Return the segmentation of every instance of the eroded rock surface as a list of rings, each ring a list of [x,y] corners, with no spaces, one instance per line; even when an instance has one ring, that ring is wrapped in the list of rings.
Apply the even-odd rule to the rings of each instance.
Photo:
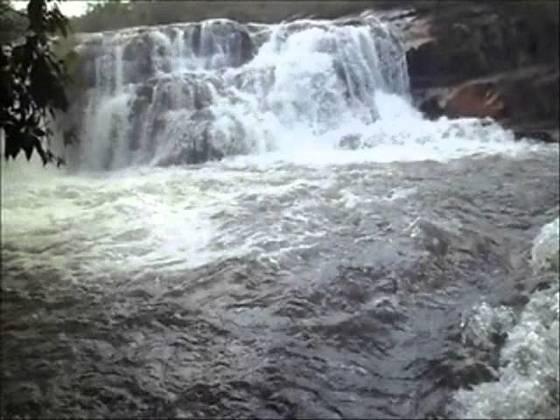
[[[492,117],[508,128],[512,128],[518,137],[531,136],[547,141],[558,141],[558,107],[559,81],[558,58],[558,3],[547,1],[505,3],[501,2],[424,2],[412,3],[407,11],[385,13],[385,19],[399,28],[405,40],[412,93],[419,108],[430,118],[436,118],[442,115],[453,117],[461,116]]]

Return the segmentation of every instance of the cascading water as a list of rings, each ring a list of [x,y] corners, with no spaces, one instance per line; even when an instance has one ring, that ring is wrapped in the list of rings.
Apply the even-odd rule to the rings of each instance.
[[[427,122],[409,105],[406,57],[399,39],[383,24],[371,17],[350,21],[298,21],[275,25],[242,25],[224,19],[152,29],[138,28],[89,36],[79,47],[83,56],[90,57],[84,64],[84,74],[90,85],[83,120],[75,123],[82,128],[81,164],[92,169],[115,168],[143,164],[197,163],[239,154],[256,154],[273,151],[296,156],[315,155],[319,150],[328,155],[341,148],[382,148],[368,154],[376,160],[402,160],[402,145],[413,148],[410,159],[424,158],[444,147],[463,154],[465,148],[472,152],[511,139],[511,134],[496,129],[495,125],[474,120],[451,124],[445,121],[435,124]],[[443,137],[444,145],[436,142],[426,146],[430,137]],[[473,141],[453,144],[457,138]]]
[[[382,25],[370,19],[355,26],[309,21],[267,26],[243,26],[227,20],[214,20],[196,24],[186,24],[151,30],[135,29],[93,36],[80,46],[80,50],[98,49],[84,66],[92,79],[82,128],[82,156],[86,165],[94,169],[119,167],[144,163],[192,163],[234,154],[259,152],[285,147],[286,139],[297,137],[318,137],[353,123],[370,124],[379,118],[374,95],[379,90],[406,96],[408,85],[405,57],[399,41]]]
[[[559,340],[550,318],[558,313],[558,286],[532,293],[548,284],[557,249],[549,234],[559,223],[547,225],[531,253],[531,242],[542,226],[556,218],[558,210],[558,146],[514,141],[512,134],[490,120],[466,119],[427,121],[410,105],[405,54],[397,36],[372,16],[340,21],[304,20],[274,25],[246,24],[220,20],[84,35],[79,46],[85,94],[77,94],[65,125],[79,128],[81,142],[67,151],[70,172],[13,162],[2,165],[2,308],[3,314],[2,417],[411,418],[525,414],[540,417],[555,410],[558,374],[550,355]],[[520,290],[532,298],[524,311],[519,309]],[[522,399],[502,389],[525,392]],[[502,365],[523,359],[526,364]]]

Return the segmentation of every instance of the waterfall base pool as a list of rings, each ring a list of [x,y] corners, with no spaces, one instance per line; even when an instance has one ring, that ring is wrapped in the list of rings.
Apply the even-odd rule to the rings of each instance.
[[[546,147],[539,151],[458,158],[444,163],[432,161],[383,163],[367,162],[317,165],[288,163],[252,163],[233,159],[194,167],[128,170],[107,175],[70,174],[7,163],[2,172],[2,416],[119,417],[126,416],[221,417],[422,418],[429,415],[445,416],[457,389],[492,380],[499,349],[465,345],[461,337],[462,324],[477,305],[520,307],[519,295],[529,291],[537,280],[529,264],[532,239],[558,211],[558,151]]]
[[[350,418],[437,418],[489,412],[489,401],[500,401],[495,412],[508,413],[522,400],[524,414],[543,418],[558,406],[557,401],[536,397],[559,388],[555,364],[546,362],[541,373],[503,368],[526,331],[535,340],[521,343],[534,361],[549,354],[557,335],[543,333],[542,323],[530,323],[532,314],[550,314],[538,302],[559,302],[557,293],[540,300],[534,291],[554,283],[552,274],[535,274],[530,262],[533,238],[558,215],[559,189],[558,145],[542,145],[527,139],[519,141],[491,120],[466,119],[427,121],[411,106],[404,49],[397,36],[373,16],[341,21],[298,21],[274,25],[240,24],[226,20],[129,29],[81,37],[79,48],[86,92],[76,96],[68,117],[59,121],[59,130],[76,129],[81,143],[63,151],[70,167],[63,170],[18,162],[2,162],[2,368],[0,417],[35,417]],[[493,335],[494,319],[516,339],[509,342],[503,328]],[[522,399],[507,389],[526,390]],[[517,316],[529,300],[526,318]],[[501,389],[496,383],[520,385]]]

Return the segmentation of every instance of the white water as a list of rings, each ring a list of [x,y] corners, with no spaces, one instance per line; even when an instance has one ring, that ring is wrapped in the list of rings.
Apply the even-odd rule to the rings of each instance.
[[[130,80],[133,64],[123,58],[127,45],[141,35],[135,30],[103,35],[102,52],[95,60],[95,86],[89,93],[81,126],[83,143],[70,160],[80,171],[68,173],[14,162],[2,166],[2,237],[8,239],[4,255],[16,260],[23,273],[52,269],[64,280],[79,283],[113,278],[141,276],[148,268],[160,272],[184,270],[234,256],[252,255],[276,261],[292,249],[312,248],[318,240],[327,240],[338,229],[314,211],[321,204],[343,210],[348,224],[369,202],[387,200],[382,196],[352,195],[352,164],[364,162],[394,162],[431,160],[443,162],[468,156],[506,155],[515,157],[543,148],[528,141],[514,142],[512,134],[491,121],[469,119],[426,121],[410,104],[403,51],[385,27],[374,21],[357,27],[342,27],[325,22],[253,27],[250,34],[256,45],[255,56],[240,66],[240,45],[227,43],[214,22],[206,22],[199,35],[203,53],[195,53],[190,42],[194,32],[192,24],[146,33],[152,41],[153,97],[145,110],[133,116],[133,104],[147,80]],[[532,364],[524,375],[510,363],[503,368],[500,381],[458,395],[470,416],[523,415],[533,413],[551,379],[559,380],[548,349],[559,348],[552,323],[534,319],[537,305],[548,307],[558,316],[558,295],[536,294],[516,327],[507,326],[511,313],[500,311],[499,328],[513,328],[503,359],[514,360],[519,352],[537,352],[531,360],[546,360],[541,368]],[[166,162],[182,163],[184,159],[172,160],[187,148],[197,149],[197,142],[203,135],[227,158],[200,166],[153,167]],[[364,181],[391,176],[393,168],[373,166],[357,174]],[[415,190],[391,190],[395,207],[415,199]],[[482,315],[478,321],[480,335],[495,325]],[[163,119],[165,128],[155,133],[156,120]],[[342,139],[354,138],[348,151]],[[338,66],[342,66],[346,79],[340,79]],[[201,120],[194,118],[202,111],[209,111]],[[200,110],[194,105],[197,100],[205,102]],[[114,172],[100,173],[96,170],[114,168]],[[385,37],[372,37],[372,28]],[[260,43],[255,40],[262,32],[266,35]]]
[[[532,251],[532,265],[537,272],[550,270],[559,272],[560,263],[560,255],[559,251],[560,243],[559,233],[560,229],[560,219],[556,218],[555,220],[545,225],[539,234],[535,239]]]
[[[491,344],[490,337],[494,334],[506,334],[507,340],[500,356],[500,367],[497,373],[498,379],[494,382],[483,383],[470,390],[460,390],[455,396],[461,406],[460,413],[463,418],[555,418],[558,414],[560,398],[559,321],[560,313],[559,286],[557,281],[550,288],[533,293],[527,305],[517,320],[511,308],[501,307],[493,308],[484,303],[475,310],[470,327],[470,334],[478,338],[477,345],[482,346]],[[558,271],[559,228],[557,219],[544,226],[535,239],[531,254],[531,263],[538,272]]]
[[[402,46],[386,26],[371,17],[354,26],[322,21],[299,21],[287,24],[242,26],[226,20],[205,21],[199,29],[193,23],[147,31],[132,29],[90,37],[80,47],[84,52],[94,49],[95,85],[89,94],[83,120],[76,122],[82,129],[82,144],[74,163],[89,169],[120,168],[131,165],[183,163],[230,155],[244,155],[243,161],[257,162],[288,161],[305,164],[342,163],[356,161],[378,161],[446,160],[480,153],[517,153],[528,148],[527,144],[513,141],[513,135],[492,122],[472,119],[427,121],[410,105],[406,60]],[[122,54],[138,44],[145,45],[133,58],[124,59]],[[351,150],[342,152],[344,139],[354,138]],[[142,99],[142,91],[153,89],[152,98]],[[139,63],[147,56],[150,65]],[[240,38],[251,44],[243,47]],[[244,62],[239,57],[250,54]],[[213,150],[204,152],[206,146]]]
[[[507,341],[501,353],[498,381],[483,383],[470,390],[460,390],[455,397],[462,407],[459,415],[463,418],[514,418],[518,419],[539,418],[555,418],[558,414],[558,399],[560,378],[559,367],[559,299],[558,284],[551,289],[534,293],[515,326],[508,328],[504,326],[500,332],[507,332]],[[494,331],[491,326],[507,309],[497,308],[478,313],[486,325],[484,332],[489,335]]]
[[[283,24],[242,26],[226,20],[203,21],[198,31],[194,23],[151,29],[132,29],[88,36],[79,49],[93,55],[94,85],[87,95],[87,103],[81,114],[82,142],[78,150],[71,150],[70,163],[81,170],[70,175],[56,170],[11,163],[2,166],[3,236],[26,238],[24,253],[60,247],[59,256],[71,245],[82,244],[71,253],[81,262],[70,268],[61,256],[61,270],[73,276],[72,270],[96,270],[105,264],[124,270],[160,264],[178,269],[202,265],[212,260],[249,252],[264,253],[260,240],[266,236],[289,244],[286,249],[306,243],[316,233],[298,228],[276,233],[274,225],[257,237],[240,227],[232,228],[218,216],[226,214],[225,220],[233,220],[253,196],[261,203],[281,201],[305,187],[328,190],[333,182],[332,167],[363,162],[434,161],[444,162],[466,156],[496,154],[515,156],[543,148],[529,141],[515,142],[511,133],[490,120],[466,119],[427,121],[412,107],[408,93],[408,76],[403,48],[388,28],[373,18],[366,18],[361,25],[351,26],[325,21],[299,21]],[[195,169],[184,166],[165,169],[152,166],[195,144],[206,129],[212,146],[224,152],[225,159]],[[133,114],[133,102],[149,75],[154,95],[141,114]],[[303,201],[300,208],[289,208],[274,216],[281,220],[302,220],[307,204]],[[133,78],[143,51],[150,54],[151,71],[144,79]],[[242,35],[252,38],[254,56],[242,63]],[[148,40],[151,46],[124,60],[129,47]],[[149,136],[156,120],[165,119],[165,129],[154,137]],[[96,173],[101,167],[126,168],[110,173]],[[309,177],[308,169],[314,169],[310,178],[298,180],[294,173]],[[206,118],[194,119],[193,115],[207,110]],[[340,205],[347,206],[344,191],[340,192]],[[344,144],[345,138],[352,138],[350,150]],[[133,124],[140,128],[133,137]]]

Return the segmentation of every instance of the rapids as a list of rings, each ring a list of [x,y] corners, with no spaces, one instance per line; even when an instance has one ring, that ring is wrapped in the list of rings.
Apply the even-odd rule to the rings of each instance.
[[[411,106],[404,53],[392,31],[371,17],[348,22],[300,21],[275,25],[241,25],[224,20],[156,28],[138,28],[89,36],[81,45],[91,85],[70,116],[81,132],[82,143],[66,152],[71,166],[64,171],[20,161],[2,163],[2,417],[75,417],[414,418],[480,415],[547,416],[559,401],[539,399],[541,394],[558,390],[558,364],[542,364],[543,373],[526,372],[501,362],[515,359],[520,346],[535,364],[558,349],[558,335],[550,325],[558,314],[558,292],[553,273],[539,271],[532,240],[558,215],[559,183],[558,146],[518,140],[491,120],[468,119],[427,121]],[[152,86],[151,99],[138,106],[137,99],[146,86]],[[518,411],[516,389],[523,389],[522,409]]]

